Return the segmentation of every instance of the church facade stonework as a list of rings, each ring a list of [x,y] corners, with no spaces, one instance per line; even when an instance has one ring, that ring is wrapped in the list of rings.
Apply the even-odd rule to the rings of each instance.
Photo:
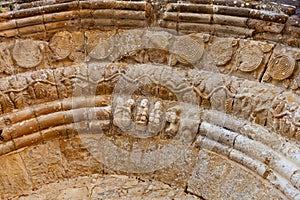
[[[111,1],[93,0],[21,1],[1,2],[0,25],[0,199],[226,199],[300,199],[300,71],[299,67],[300,53],[300,6],[293,1],[217,0],[182,0]]]

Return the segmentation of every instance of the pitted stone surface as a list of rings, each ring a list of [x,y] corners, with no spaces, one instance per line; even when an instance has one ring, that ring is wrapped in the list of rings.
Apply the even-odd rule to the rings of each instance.
[[[28,193],[21,197],[12,198],[12,200],[31,200],[35,199],[46,200],[54,200],[58,199],[63,200],[83,200],[94,199],[92,200],[101,199],[122,199],[126,200],[137,199],[184,199],[189,200],[198,199],[198,197],[190,194],[185,193],[182,189],[173,188],[160,182],[154,181],[142,180],[122,175],[103,175],[95,174],[90,176],[84,176],[66,180],[45,185],[35,191],[28,192]]]
[[[246,0],[152,1],[68,1],[4,1],[0,3],[0,199],[7,199],[177,199],[300,199],[300,49],[300,32],[299,3],[291,0],[265,1]]]

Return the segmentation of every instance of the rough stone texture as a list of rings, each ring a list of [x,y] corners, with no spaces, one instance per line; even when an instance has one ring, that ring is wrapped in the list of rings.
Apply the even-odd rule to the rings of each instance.
[[[288,0],[275,2],[250,0],[146,1],[59,1],[2,1],[0,15],[0,199],[98,199],[133,198],[158,199],[300,199],[300,77],[299,73],[300,45],[299,4]]]
[[[29,191],[21,197],[12,198],[12,200],[18,199],[23,200],[39,199],[43,200],[66,199],[76,199],[80,200],[95,199],[165,199],[186,199],[190,200],[194,199],[198,199],[197,197],[186,193],[180,189],[173,188],[168,185],[155,181],[143,180],[121,175],[103,175],[96,174],[89,176],[83,176],[49,184],[43,186],[37,190],[33,191]],[[53,188],[60,188],[54,191]]]
[[[62,138],[49,141],[45,144],[41,144],[36,146],[27,147],[22,151],[2,156],[3,162],[1,178],[6,181],[1,184],[1,198],[6,199],[10,197],[30,194],[29,198],[40,198],[49,199],[53,194],[53,198],[58,198],[54,195],[74,195],[82,192],[83,196],[91,194],[90,189],[86,190],[86,188],[94,188],[98,191],[103,191],[107,197],[114,194],[121,195],[120,193],[110,192],[110,187],[93,186],[84,181],[84,186],[76,186],[80,179],[75,177],[82,176],[88,176],[105,172],[110,174],[115,173],[135,177],[136,173],[131,174],[129,173],[108,169],[96,160],[97,155],[83,147],[79,137],[75,137],[71,139]],[[187,151],[185,156],[177,160],[170,166],[164,169],[158,170],[153,174],[146,174],[144,173],[137,175],[143,179],[149,179],[158,181],[177,188],[177,191],[183,191],[186,187],[190,193],[202,198],[209,199],[213,198],[238,199],[241,197],[260,197],[264,199],[273,198],[286,198],[276,189],[270,185],[267,181],[260,178],[252,172],[238,164],[231,161],[224,157],[206,150],[201,150],[198,157],[196,149]],[[130,191],[135,192],[148,198],[157,197],[162,198],[166,195],[177,197],[178,192],[173,192],[167,185],[166,192],[151,194],[147,195],[142,188],[133,186]],[[119,187],[129,184],[126,178],[125,183],[118,181],[112,182],[108,179],[106,183],[111,185],[112,190]],[[54,188],[52,183],[57,181],[57,190],[53,191],[48,188]],[[4,183],[11,184],[8,187]],[[131,195],[129,191],[125,194]],[[94,137],[87,135],[84,137]]]
[[[189,180],[188,187],[188,191],[200,195],[205,199],[284,199],[286,198],[275,189],[267,186],[264,180],[257,178],[254,174],[247,172],[247,170],[229,161],[225,158],[221,156],[205,150],[201,150],[199,153],[199,160],[201,160],[194,169],[194,170]]]
[[[31,184],[30,176],[27,172],[25,165],[20,155],[18,154],[11,154],[13,155],[2,156],[1,159],[1,172],[0,176],[2,181],[1,182],[1,198],[5,199],[5,197],[11,196],[15,194],[20,194],[27,189],[30,188]]]

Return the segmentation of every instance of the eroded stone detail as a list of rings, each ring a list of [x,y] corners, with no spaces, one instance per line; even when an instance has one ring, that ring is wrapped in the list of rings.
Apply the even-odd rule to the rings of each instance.
[[[152,110],[149,115],[149,119],[148,130],[150,134],[155,135],[159,132],[160,132],[164,124],[164,110],[163,103],[161,101],[156,101]]]
[[[11,57],[10,51],[7,49],[2,49],[0,52],[0,73],[4,73],[8,75],[10,75],[14,74],[14,65],[13,61]]]
[[[253,45],[246,46],[239,50],[238,63],[240,64],[238,67],[238,69],[244,72],[250,72],[256,70],[260,65],[263,59],[263,53],[259,46]],[[254,58],[256,59],[253,59]]]
[[[18,66],[25,68],[32,68],[38,66],[41,62],[43,58],[43,54],[41,48],[38,43],[28,39],[26,40],[17,40],[14,46],[12,54],[14,59],[16,62]]]
[[[130,127],[132,121],[132,117],[133,113],[132,112],[135,105],[135,101],[132,99],[127,100],[127,101],[125,106],[117,105],[117,106],[114,112],[114,117],[113,122],[115,126],[120,126],[121,128],[126,130],[127,129]]]
[[[269,118],[268,122],[269,122],[268,126],[272,128],[274,130],[278,130],[281,134],[289,137],[293,137],[298,138],[299,132],[299,106],[294,102],[292,102],[288,101],[286,97],[282,96],[278,96],[274,101],[270,110],[268,117]]]
[[[153,199],[164,198],[169,199],[173,198],[178,199],[194,200],[199,199],[195,196],[190,194],[185,193],[183,189],[179,189],[171,187],[158,181],[141,180],[137,180],[136,178],[123,175],[110,175],[94,174],[96,175],[84,176],[76,178],[70,178],[69,180],[65,180],[59,183],[53,183],[45,185],[34,192],[27,191],[27,196],[11,198],[14,200],[28,200],[34,198],[39,199],[43,198],[50,199],[72,199],[76,200],[83,199],[113,199],[120,198],[124,200],[136,200],[140,198]],[[54,191],[50,188],[61,188]]]
[[[5,47],[0,49],[0,78],[0,95],[0,153],[2,161],[0,177],[4,180],[0,186],[2,192],[0,197],[36,188],[53,180],[102,171],[151,172],[150,176],[169,184],[179,185],[205,198],[285,198],[298,199],[300,186],[299,153],[300,130],[299,91],[299,50],[270,42],[275,41],[299,47],[298,25],[291,19],[295,9],[288,6],[276,5],[276,9],[268,4],[253,2],[241,5],[241,1],[236,2],[220,1],[210,4],[204,1],[200,4],[177,2],[90,2],[81,1],[60,3],[33,2],[8,13],[2,11],[0,36],[12,37],[11,43],[2,43]],[[171,28],[177,31],[143,29],[126,31],[121,28],[158,25]],[[89,191],[85,188],[67,190],[82,197]],[[240,187],[235,180],[246,174],[249,183]],[[232,195],[226,183],[240,189]],[[189,155],[173,162],[172,158],[185,153]],[[221,189],[217,191],[209,186],[216,183]],[[42,145],[52,144],[53,140],[60,142],[46,148]],[[90,154],[103,158],[100,163]],[[52,153],[41,156],[50,149],[54,149]],[[186,31],[186,35],[177,34],[182,30]],[[74,137],[85,135],[86,140]],[[58,198],[69,197],[61,193]],[[84,30],[88,27],[101,30]],[[130,86],[139,86],[131,91]],[[30,147],[43,142],[46,144]],[[67,31],[57,31],[65,27]],[[13,39],[17,34],[21,39]],[[195,145],[189,145],[195,139]],[[259,185],[262,189],[257,189],[258,179]],[[97,192],[102,189],[94,188]]]
[[[294,60],[288,56],[283,55],[279,55],[272,59],[270,63],[269,64],[268,70],[267,72],[263,78],[264,81],[269,82],[271,78],[281,81],[286,79],[290,77],[292,74],[295,68],[295,60]]]
[[[232,58],[232,56],[234,52],[234,48],[232,48],[236,45],[236,41],[232,40],[225,39],[221,39],[221,40],[216,41],[211,45],[210,49],[210,53],[212,56],[212,58],[217,66],[222,66],[228,63]]]
[[[53,54],[53,57],[58,60],[61,60],[66,58],[70,55],[73,50],[74,46],[73,38],[72,34],[66,31],[62,31],[55,34],[51,39],[49,43],[49,46]]]
[[[262,180],[257,180],[252,174],[245,171],[238,166],[234,167],[234,164],[226,161],[223,157],[208,151],[203,150],[199,152],[199,156],[203,162],[199,162],[195,168],[191,177],[189,181],[189,185],[188,190],[194,193],[198,194],[202,194],[203,198],[207,199],[230,198],[237,198],[235,199],[246,198],[260,198],[264,199],[271,198],[285,198],[284,196],[274,189],[269,188],[263,185]],[[262,191],[251,189],[251,187],[256,187],[250,183],[253,181],[257,187],[257,183],[266,189]],[[238,179],[241,181],[238,183],[233,180]],[[229,189],[228,187],[233,187],[231,186],[235,185],[234,187]],[[245,184],[241,184],[242,181]],[[240,191],[246,191],[241,193]],[[235,191],[238,190],[239,192]]]

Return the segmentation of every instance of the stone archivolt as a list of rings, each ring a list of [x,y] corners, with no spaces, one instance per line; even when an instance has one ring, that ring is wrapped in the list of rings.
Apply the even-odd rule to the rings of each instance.
[[[126,167],[136,167],[133,159],[115,171],[90,158],[88,165],[84,163],[86,151],[79,135],[97,133],[101,128],[102,134],[87,139],[90,145],[89,152],[93,152],[97,145],[105,146],[103,152],[118,153],[115,148],[123,148],[125,153],[119,155],[115,163],[122,162],[122,155],[129,158],[134,148],[141,148],[145,156],[165,145],[184,145],[187,149],[184,159],[172,164],[164,169],[158,169],[151,176],[148,171],[166,163],[157,160],[138,176],[148,179],[155,179],[177,187],[186,187],[187,191],[207,199],[220,198],[268,198],[300,199],[300,159],[299,54],[299,26],[294,7],[286,5],[272,5],[249,1],[219,1],[186,2],[167,1],[163,4],[155,1],[69,1],[58,3],[35,1],[31,3],[17,4],[13,11],[0,13],[0,35],[4,37],[0,44],[0,159],[4,164],[0,168],[0,197],[4,199],[24,194],[30,190],[63,178],[98,173],[102,170],[108,173],[126,173]],[[249,188],[239,186],[233,194],[229,194],[230,185],[237,185],[232,177],[243,173],[247,178],[241,180],[245,185],[249,181]],[[52,156],[56,161],[46,158],[41,163],[41,167],[36,167],[34,163],[37,158],[29,159],[29,155],[42,156],[41,151]],[[1,173],[2,170],[17,176],[19,180]],[[72,156],[78,148],[79,154],[78,162]],[[257,182],[264,189],[258,190],[253,187]],[[215,184],[219,191],[215,191],[209,184]],[[228,173],[217,168],[228,168]],[[220,175],[223,182],[217,182]]]

